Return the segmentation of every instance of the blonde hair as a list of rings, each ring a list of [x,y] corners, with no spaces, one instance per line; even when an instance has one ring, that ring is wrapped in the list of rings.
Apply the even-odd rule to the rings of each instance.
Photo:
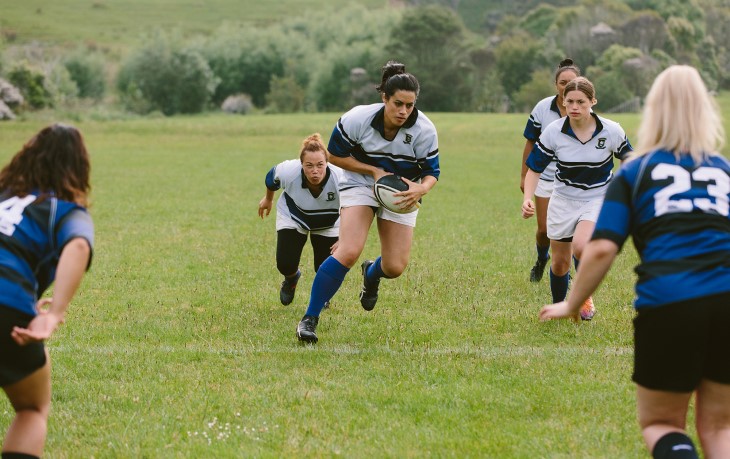
[[[637,134],[637,146],[631,158],[638,157],[658,149],[663,149],[673,152],[677,157],[682,153],[689,153],[696,163],[701,161],[705,155],[719,154],[725,142],[725,133],[718,108],[714,100],[710,95],[699,73],[695,68],[685,65],[672,65],[657,76],[646,98],[642,119]]]
[[[314,133],[303,140],[302,145],[300,151],[300,161],[303,161],[304,155],[309,152],[317,152],[322,151],[325,157],[325,161],[328,162],[328,155],[327,150],[325,146],[319,133]]]

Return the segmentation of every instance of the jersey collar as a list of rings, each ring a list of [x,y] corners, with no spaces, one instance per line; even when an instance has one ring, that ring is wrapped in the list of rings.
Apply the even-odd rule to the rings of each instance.
[[[580,141],[575,134],[570,125],[569,118],[570,117],[566,116],[562,127],[561,132],[574,138]],[[593,134],[592,133],[591,139],[595,137],[603,130],[603,126],[601,122],[599,117],[593,112],[591,112],[591,116],[593,116],[596,123],[596,127]]]
[[[384,123],[384,113],[385,107],[383,106],[375,115],[373,119],[370,124],[371,127],[379,132],[383,138],[385,138]],[[417,120],[418,116],[418,109],[414,107],[414,109],[409,117],[403,125],[402,128],[410,128],[414,126]]]
[[[560,111],[558,106],[557,104],[558,96],[556,95],[552,100],[550,107],[550,110],[560,115]]]

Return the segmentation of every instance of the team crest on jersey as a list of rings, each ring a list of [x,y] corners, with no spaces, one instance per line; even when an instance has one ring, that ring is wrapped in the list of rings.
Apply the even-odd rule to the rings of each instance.
[[[327,195],[327,199],[325,199],[329,202],[330,201],[334,201],[335,199],[335,193],[333,192],[328,192]]]
[[[412,135],[406,133],[405,136],[405,138],[403,142],[405,144],[411,144],[412,139]]]
[[[596,149],[605,149],[606,147],[605,142],[606,144],[606,138],[599,138],[596,147]]]

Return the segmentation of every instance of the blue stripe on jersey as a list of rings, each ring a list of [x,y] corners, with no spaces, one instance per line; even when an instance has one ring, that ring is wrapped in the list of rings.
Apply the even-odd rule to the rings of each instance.
[[[555,159],[554,151],[551,150],[544,145],[538,140],[534,145],[526,161],[527,168],[539,173],[543,172],[546,167]]]
[[[0,234],[0,304],[19,310],[30,315],[36,315],[35,304],[37,299],[53,281],[60,253],[66,243],[77,236],[87,240],[93,250],[93,223],[85,210],[78,205],[51,197],[37,200],[23,209],[22,218],[18,223],[14,223],[12,235]],[[6,194],[0,200],[8,199]]]
[[[270,169],[265,178],[265,184],[266,188],[272,191],[276,191],[280,189],[280,181],[276,179],[276,165]]]
[[[730,213],[726,204],[730,198],[730,163],[720,156],[708,157],[696,166],[689,155],[682,155],[679,162],[671,152],[658,151],[627,163],[623,166],[609,186],[592,239],[608,238],[621,246],[630,234],[641,259],[636,271],[639,276],[636,287],[635,308],[654,307],[676,302],[730,292]]]
[[[339,218],[339,209],[321,209],[309,210],[303,209],[297,205],[291,197],[285,192],[281,194],[284,198],[288,209],[293,220],[309,231],[315,231],[334,227],[335,224]]]
[[[399,155],[391,152],[365,151],[363,147],[348,134],[340,118],[334,128],[328,144],[328,151],[335,156],[344,158],[351,156],[361,162],[407,178],[411,180],[417,180],[425,176],[430,175],[438,179],[440,175],[439,153],[438,149],[428,152],[424,158],[417,158],[413,155]],[[413,124],[417,118],[412,116],[409,120]],[[378,124],[374,119],[371,125]],[[383,116],[380,112],[375,116]]]
[[[530,115],[523,133],[523,135],[527,140],[536,141],[539,137],[541,133],[542,127],[541,123],[534,118],[533,115]]]
[[[585,190],[599,188],[608,184],[612,177],[613,161],[613,157],[609,156],[601,163],[567,162],[557,160],[558,166],[555,177],[556,179],[569,186]]]

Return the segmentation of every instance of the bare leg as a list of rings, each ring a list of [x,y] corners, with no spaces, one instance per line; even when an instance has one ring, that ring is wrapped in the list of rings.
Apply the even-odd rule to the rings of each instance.
[[[386,220],[378,219],[377,223],[381,245],[382,271],[390,278],[395,278],[400,276],[404,271],[408,264],[410,256],[413,236],[413,227]]]
[[[47,431],[47,421],[50,410],[51,397],[50,362],[46,353],[47,360],[45,365],[27,377],[16,383],[3,387],[16,413],[15,417],[9,427],[3,444],[3,452],[12,452],[30,454],[40,457],[44,449]]]
[[[704,453],[708,459],[730,457],[730,385],[703,380],[697,390],[696,405],[696,425]]]
[[[637,405],[639,422],[645,442],[650,453],[652,452],[657,441],[666,434],[673,432],[679,432],[685,434],[686,419],[689,401],[692,393],[681,393],[653,390],[637,385]]]
[[[546,247],[550,246],[550,240],[547,236],[547,215],[550,198],[538,197],[534,198],[535,203],[537,224],[536,239],[536,244],[541,247]]]
[[[372,208],[365,206],[355,206],[341,209],[339,237],[339,243],[333,255],[337,261],[348,268],[352,268],[356,263],[363,251],[374,216]]]

